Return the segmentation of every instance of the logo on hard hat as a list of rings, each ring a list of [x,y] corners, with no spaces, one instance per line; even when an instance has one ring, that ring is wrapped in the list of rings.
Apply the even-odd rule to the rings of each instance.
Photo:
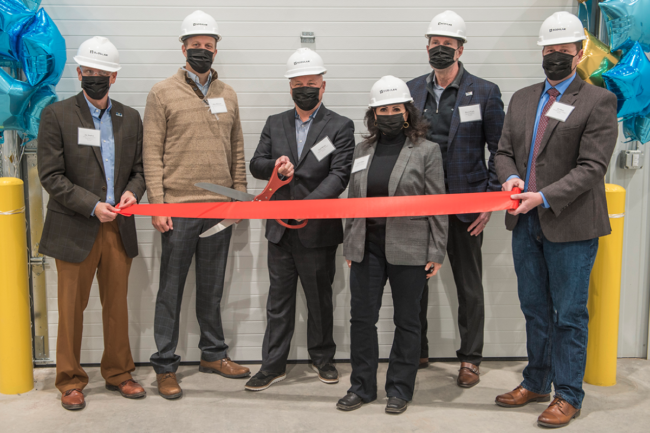
[[[438,25],[440,25],[453,26],[453,24],[449,23],[442,22],[438,22]]]
[[[208,26],[208,24],[206,23],[193,23],[193,26]]]
[[[306,63],[310,63],[310,60],[305,60],[301,61],[298,61],[294,62],[294,66],[298,64]]]
[[[92,50],[90,50],[90,54],[94,54],[104,56],[108,56],[108,54],[106,54]]]
[[[566,28],[557,28],[553,29],[549,29],[549,32],[558,31],[566,31]]]
[[[392,89],[388,89],[382,90],[381,89],[379,93],[382,94],[385,92],[396,91],[398,90],[395,88]]]

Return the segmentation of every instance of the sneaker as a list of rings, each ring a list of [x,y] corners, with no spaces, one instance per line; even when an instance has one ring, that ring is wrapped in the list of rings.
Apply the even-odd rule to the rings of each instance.
[[[252,377],[245,385],[245,389],[251,391],[260,391],[264,390],[268,388],[275,383],[279,382],[285,379],[286,375],[285,373],[279,374],[270,373],[262,371],[260,371]]]
[[[337,370],[332,363],[326,363],[321,366],[317,366],[312,363],[312,369],[314,369],[318,374],[319,379],[323,382],[329,384],[335,384],[339,382],[339,375]]]

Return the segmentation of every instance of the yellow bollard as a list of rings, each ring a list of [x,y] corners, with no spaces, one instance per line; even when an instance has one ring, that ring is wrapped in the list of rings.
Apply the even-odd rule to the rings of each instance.
[[[28,282],[26,228],[24,205],[23,181],[16,178],[6,177],[0,179],[0,343],[0,394],[19,394],[32,390],[34,385],[33,374],[31,322]]]
[[[590,317],[586,367],[584,381],[593,385],[602,386],[612,386],[616,384],[618,336],[623,243],[625,204],[626,190],[618,185],[606,184],[606,194],[612,234],[599,239],[599,248],[590,279],[588,307]]]

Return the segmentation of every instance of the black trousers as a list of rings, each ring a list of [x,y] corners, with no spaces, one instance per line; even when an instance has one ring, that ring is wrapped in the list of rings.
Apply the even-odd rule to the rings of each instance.
[[[378,338],[377,327],[384,289],[387,279],[390,283],[393,302],[393,320],[396,328],[390,356],[385,388],[388,397],[397,397],[407,401],[412,400],[417,372],[420,335],[420,324],[418,319],[420,298],[426,279],[425,266],[404,266],[392,265],[387,262],[383,248],[371,243],[366,243],[364,259],[361,263],[352,262],[350,275],[351,309],[351,362],[352,368],[350,392],[357,394],[365,403],[377,399]]]
[[[447,251],[457,289],[458,301],[458,323],[461,340],[461,345],[457,353],[458,359],[462,362],[469,362],[475,365],[481,365],[484,340],[484,322],[485,318],[484,305],[484,294],[482,282],[482,254],[483,232],[478,236],[471,236],[467,230],[471,224],[462,222],[454,215],[449,215],[449,222]],[[422,296],[420,312],[421,332],[421,349],[420,358],[429,358],[427,332],[428,328],[427,315],[428,296],[429,292],[428,284],[425,283],[424,291]]]
[[[313,364],[320,365],[332,362],[337,348],[333,338],[333,314],[332,285],[335,274],[335,259],[337,246],[317,248],[307,248],[303,246],[298,236],[297,230],[286,230],[278,245],[269,241],[268,248],[268,263],[270,278],[270,286],[267,303],[267,327],[265,333],[262,352],[263,360],[261,371],[273,373],[284,373],[290,349],[290,345],[295,326],[297,282],[299,277],[304,290],[308,311],[308,351]]]

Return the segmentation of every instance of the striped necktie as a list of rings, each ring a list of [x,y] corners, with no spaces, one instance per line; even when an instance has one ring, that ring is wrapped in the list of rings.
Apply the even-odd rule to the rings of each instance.
[[[545,115],[549,110],[560,94],[558,90],[554,88],[550,88],[547,92],[550,97],[543,109],[541,117],[537,129],[533,151],[533,155],[531,163],[528,188],[528,192],[537,192],[536,165],[538,155],[540,146],[543,139],[545,130],[549,122],[549,118]]]

